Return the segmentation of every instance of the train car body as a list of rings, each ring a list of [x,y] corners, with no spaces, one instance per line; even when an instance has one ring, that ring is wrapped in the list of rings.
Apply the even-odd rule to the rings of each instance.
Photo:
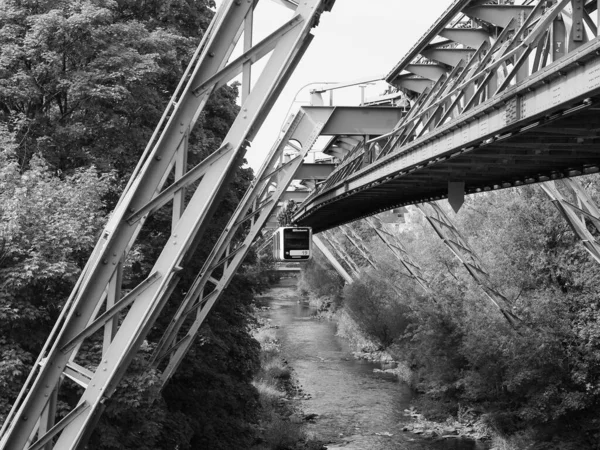
[[[276,230],[273,236],[273,256],[276,261],[301,261],[310,259],[312,256],[312,229],[309,227],[281,227]]]

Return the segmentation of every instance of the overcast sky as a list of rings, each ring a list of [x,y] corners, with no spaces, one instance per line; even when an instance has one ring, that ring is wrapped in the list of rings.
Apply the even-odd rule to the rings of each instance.
[[[452,0],[337,0],[331,12],[323,14],[319,26],[313,30],[315,38],[285,88],[246,155],[248,162],[255,170],[259,168],[278,136],[279,130],[294,99],[299,100],[296,105],[307,104],[309,88],[304,89],[296,96],[299,90],[308,83],[329,81],[336,82],[345,82],[366,76],[387,74],[444,11],[450,4]],[[262,0],[255,14],[255,43],[290,18],[291,11],[273,2]],[[356,104],[360,101],[359,87],[333,98],[338,100]],[[367,97],[377,93],[367,92]],[[371,89],[382,90],[378,87]]]

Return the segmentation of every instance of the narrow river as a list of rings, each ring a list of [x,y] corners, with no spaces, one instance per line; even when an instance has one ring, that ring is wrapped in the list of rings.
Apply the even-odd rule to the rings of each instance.
[[[345,340],[337,336],[335,323],[314,318],[315,310],[304,303],[300,303],[294,286],[283,286],[274,288],[257,300],[260,305],[271,307],[261,314],[278,328],[277,335],[282,347],[282,356],[286,358],[304,392],[310,396],[301,403],[305,414],[318,414],[316,421],[306,425],[309,435],[326,442],[331,442],[329,449],[342,448],[346,450],[426,450],[483,450],[485,446],[469,441],[450,439],[438,441],[425,440],[401,430],[410,420],[403,415],[403,410],[409,407],[412,395],[410,389],[390,376],[374,373],[373,369],[382,367],[378,364],[353,359],[351,348]]]

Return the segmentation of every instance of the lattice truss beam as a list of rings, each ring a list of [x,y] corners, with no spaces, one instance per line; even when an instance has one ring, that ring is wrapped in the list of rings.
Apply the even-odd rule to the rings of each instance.
[[[321,189],[326,189],[355,171],[381,159],[398,148],[444,125],[533,74],[568,53],[573,51],[598,34],[596,24],[590,14],[598,9],[598,2],[581,0],[501,2],[494,4],[463,0],[454,3],[449,11],[458,11],[447,24],[436,23],[428,35],[429,43],[420,47],[418,52],[414,49],[387,75],[387,81],[413,97],[413,105],[410,111],[390,133],[368,140],[348,144],[342,163],[336,172]],[[510,112],[517,120],[519,113],[516,102]],[[343,142],[353,137],[342,137]]]
[[[329,262],[343,279],[347,284],[352,283],[353,278],[339,261],[339,257],[335,251],[330,251],[324,241],[319,236],[313,235],[313,243],[320,251]],[[332,242],[329,242],[330,247]]]
[[[407,273],[414,280],[421,286],[426,293],[430,293],[431,289],[428,283],[423,276],[423,270],[413,259],[407,251],[395,232],[393,232],[388,225],[377,216],[373,216],[366,219],[367,222],[381,240],[388,248],[399,262],[403,265]]]
[[[438,236],[461,262],[471,276],[481,288],[494,308],[500,311],[511,326],[518,327],[521,321],[512,311],[512,304],[491,281],[489,274],[483,266],[478,256],[463,237],[449,217],[437,203],[433,202],[429,204],[420,204],[416,207],[421,211]],[[427,294],[433,293],[430,285],[424,276],[422,268],[416,263],[405,249],[397,235],[387,225],[381,217],[374,216],[366,219],[366,223],[371,227],[405,269],[404,275],[408,276],[420,285]],[[374,260],[372,252],[358,233],[349,225],[343,225],[337,228],[352,246],[357,249],[366,263],[376,270],[380,269],[378,263]],[[336,236],[333,230],[329,230],[320,234],[327,236],[327,240],[337,257],[351,267],[354,275],[354,280],[360,276],[359,266],[345,249],[342,243]],[[399,295],[399,289],[391,282],[385,282]]]
[[[461,262],[475,281],[481,288],[490,302],[498,309],[510,324],[514,327],[518,327],[521,321],[512,311],[512,304],[493,283],[478,256],[461,234],[439,204],[435,202],[425,204],[420,204],[416,206],[422,213],[440,238],[444,243]]]
[[[347,145],[343,163],[323,187],[327,188],[357,169],[377,161],[393,151],[451,121],[519,82],[587,42],[590,36],[597,37],[597,27],[589,14],[597,9],[597,1],[590,2],[566,0],[550,2],[542,1],[502,2],[494,4],[463,0],[454,3],[446,14],[432,28],[407,56],[388,75],[386,80],[413,97],[413,105],[410,111],[389,134]],[[510,111],[516,118],[520,112],[515,109]]]
[[[322,12],[330,10],[335,0],[306,0],[298,4],[285,0],[279,1],[290,9],[290,18],[261,42],[252,42],[252,25],[257,1],[225,0],[210,25],[100,238],[0,433],[0,449],[5,450],[41,450],[82,448],[104,408],[180,279],[236,169],[274,101],[311,41],[311,28],[316,25]],[[241,261],[251,242],[320,130],[321,125],[299,114],[287,132],[304,145],[296,158],[286,164],[281,164],[281,145],[276,145],[218,243],[164,338],[150,364],[153,368],[168,355],[170,359],[163,374],[163,382],[169,379],[193,339],[192,330],[197,328]],[[212,92],[242,73],[242,106],[220,149],[191,169],[186,164],[188,137]],[[171,235],[144,281],[127,292],[121,288],[124,262],[148,216],[169,203],[173,206]],[[57,394],[68,381],[81,386],[82,394],[73,409],[61,418],[56,415]],[[101,360],[94,366],[80,360],[79,350],[89,339],[103,342]],[[184,340],[178,342],[179,318],[189,316],[194,309],[198,313],[192,329],[183,330]],[[253,63],[268,56],[263,70],[251,81]],[[238,42],[243,48],[241,57],[230,58]],[[207,282],[215,287],[211,295],[201,291]],[[233,238],[234,231],[243,229],[245,234],[239,241]],[[192,196],[188,202],[183,201],[186,191]]]
[[[456,0],[386,77],[388,82],[411,98],[411,108],[389,131],[381,134],[349,133],[332,136],[325,151],[339,158],[341,162],[329,178],[315,189],[294,218],[301,225],[314,225],[318,231],[395,207],[446,198],[450,181],[465,181],[465,194],[596,172],[600,163],[594,150],[600,141],[600,122],[597,117],[600,84],[598,80],[600,41],[598,37],[599,10],[597,0],[526,0],[487,2],[476,0]],[[351,210],[360,203],[363,212],[347,218],[330,214],[337,202],[338,209]]]
[[[600,263],[600,243],[588,227],[588,223],[598,233],[600,233],[600,210],[595,202],[580,183],[573,179],[564,179],[559,182],[551,181],[540,184],[541,189],[545,192],[562,215],[571,227],[576,236],[580,239],[584,247],[594,259],[595,261]],[[560,182],[566,190],[574,198],[574,202],[562,194],[557,187]]]
[[[347,283],[351,283],[361,275],[361,266],[345,247],[333,229],[322,233],[323,241],[317,236],[313,236],[314,241],[330,262]],[[430,289],[422,275],[422,269],[412,259],[394,232],[388,228],[386,223],[378,217],[367,218],[366,224],[374,230],[376,234],[390,250],[395,257],[401,262],[406,269],[406,273],[400,273],[414,280],[429,294]],[[381,268],[369,246],[355,229],[350,225],[343,225],[336,229],[359,253],[364,263],[377,271]],[[394,283],[385,281],[399,296],[400,292]]]

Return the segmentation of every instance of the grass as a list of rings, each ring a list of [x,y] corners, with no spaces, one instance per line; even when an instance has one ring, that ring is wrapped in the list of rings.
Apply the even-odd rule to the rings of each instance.
[[[261,345],[261,368],[252,384],[258,391],[261,408],[259,423],[262,430],[261,443],[252,450],[279,450],[294,449],[298,443],[306,440],[303,424],[290,422],[289,417],[296,412],[295,406],[290,402],[285,400],[293,387],[291,370],[281,358],[279,345],[276,335],[276,329],[267,327],[256,329],[254,337]]]

